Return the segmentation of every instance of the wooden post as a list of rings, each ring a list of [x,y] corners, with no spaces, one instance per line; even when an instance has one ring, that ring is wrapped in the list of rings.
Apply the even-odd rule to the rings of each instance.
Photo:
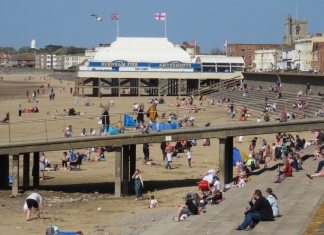
[[[32,171],[33,181],[33,186],[34,188],[38,188],[39,186],[39,180],[40,182],[39,177],[39,152],[34,152],[33,155],[33,167]]]
[[[2,188],[7,189],[9,185],[8,174],[9,176],[9,155],[0,155],[1,162],[0,167],[0,188]]]
[[[121,197],[121,192],[122,174],[122,147],[115,147],[115,197]]]
[[[129,168],[129,176],[131,177],[134,173],[136,169],[136,145],[130,145],[129,156],[130,165]],[[133,192],[134,190],[134,180],[130,179],[131,180],[130,187],[130,192]]]
[[[123,148],[123,157],[122,168],[123,166],[122,173],[123,178],[122,183],[122,194],[129,194],[129,168],[130,150],[130,145],[124,145]]]
[[[23,186],[24,188],[28,188],[30,185],[29,186],[30,177],[29,173],[30,167],[30,153],[24,153],[23,158]]]
[[[18,195],[19,185],[19,155],[13,155],[12,172],[12,196],[14,196],[14,197]]]

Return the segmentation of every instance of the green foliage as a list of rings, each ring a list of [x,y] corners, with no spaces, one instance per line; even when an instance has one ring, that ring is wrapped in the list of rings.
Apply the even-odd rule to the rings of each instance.
[[[3,52],[7,54],[7,53],[11,54],[15,54],[17,52],[15,48],[11,47],[0,47],[0,52]]]
[[[76,70],[76,66],[74,65],[75,66],[71,66],[67,69]]]
[[[33,50],[34,49],[30,49],[32,48],[28,46],[24,46],[18,49],[18,53],[31,53]]]
[[[212,55],[225,55],[226,53],[226,52],[218,48],[213,48],[210,53]]]

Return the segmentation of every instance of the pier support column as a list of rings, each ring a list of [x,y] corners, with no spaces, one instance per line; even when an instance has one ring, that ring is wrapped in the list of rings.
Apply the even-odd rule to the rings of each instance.
[[[115,197],[121,197],[121,193],[122,175],[122,147],[114,147],[115,149]]]
[[[8,188],[9,186],[9,182],[8,178],[9,172],[9,155],[0,155],[1,162],[0,167],[0,188]]]
[[[136,145],[130,145],[129,156],[130,165],[129,168],[129,176],[131,177],[134,173],[136,169]],[[135,191],[134,186],[135,188],[135,184],[134,180],[131,179],[130,188],[129,192],[133,192],[132,193]]]
[[[129,169],[130,149],[130,145],[124,145],[123,148],[123,162],[122,164],[123,168],[122,173],[123,177],[122,186],[122,194],[129,194],[129,177],[130,179],[129,173]]]
[[[12,194],[13,196],[17,196],[18,195],[19,185],[19,155],[13,155],[12,170]]]
[[[226,186],[224,185],[231,182],[233,178],[233,137],[225,137],[227,138],[223,138],[219,139],[219,163],[220,171],[219,176],[220,174],[220,179],[221,187],[222,187]]]
[[[40,182],[39,177],[39,152],[34,152],[33,155],[33,166],[32,170],[33,182],[33,186],[34,188],[38,188],[39,186],[39,180]]]
[[[29,188],[30,184],[29,186],[30,176],[29,172],[30,170],[30,153],[24,153],[23,156],[23,187],[25,188]]]

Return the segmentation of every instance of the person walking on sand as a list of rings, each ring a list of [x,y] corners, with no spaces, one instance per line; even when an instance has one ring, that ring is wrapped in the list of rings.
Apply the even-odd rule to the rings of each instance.
[[[43,200],[41,195],[37,193],[32,193],[27,197],[26,201],[28,209],[27,212],[27,216],[26,221],[30,221],[31,211],[32,206],[34,208],[35,208],[38,219],[42,219],[40,217],[40,209],[43,210]]]
[[[166,142],[166,146],[165,150],[166,154],[166,159],[167,163],[165,168],[168,169],[168,168],[171,169],[172,157],[172,147],[169,142]]]
[[[188,164],[191,169],[191,161],[192,157],[191,153],[189,149],[185,150],[187,151],[187,154]]]
[[[29,96],[29,91],[27,89],[26,93],[26,97],[28,100]]]
[[[150,107],[147,113],[147,118],[148,116],[150,120],[149,123],[146,128],[145,133],[149,133],[149,128],[151,128],[154,123],[156,126],[157,133],[158,132],[160,132],[159,127],[159,122],[158,120],[159,116],[157,112],[156,105],[157,107],[157,103],[154,102]]]
[[[135,181],[135,189],[136,197],[135,201],[137,201],[141,196],[143,199],[142,188],[144,188],[144,185],[142,177],[140,173],[139,169],[136,169],[132,177]]]
[[[18,114],[19,118],[21,118],[22,110],[21,104],[19,104],[18,109]]]

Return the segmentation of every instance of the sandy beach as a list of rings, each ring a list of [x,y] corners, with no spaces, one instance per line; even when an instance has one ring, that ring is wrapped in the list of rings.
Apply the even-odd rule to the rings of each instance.
[[[45,172],[45,180],[40,182],[42,188],[39,192],[43,195],[45,204],[44,220],[26,222],[23,207],[24,202],[31,190],[24,192],[22,196],[10,199],[11,190],[0,190],[1,229],[0,234],[24,234],[29,235],[44,234],[46,227],[57,223],[61,231],[75,231],[80,230],[85,234],[138,234],[154,222],[175,214],[177,205],[182,202],[182,198],[188,191],[197,191],[197,183],[206,171],[215,167],[218,159],[216,141],[211,139],[211,146],[206,147],[202,146],[203,140],[198,140],[198,145],[192,148],[192,155],[193,167],[189,168],[185,154],[179,154],[179,158],[174,159],[171,170],[165,170],[159,143],[152,143],[150,150],[150,158],[156,163],[162,165],[150,166],[142,165],[143,157],[142,145],[137,145],[137,167],[141,172],[145,184],[144,193],[145,200],[134,201],[135,196],[131,195],[120,198],[114,198],[113,194],[114,186],[114,153],[105,153],[106,161],[102,162],[89,161],[83,163],[80,171],[68,171],[64,170]],[[83,97],[78,97],[78,103],[74,104],[75,98],[68,90],[75,85],[69,81],[60,82],[43,74],[13,74],[4,76],[4,80],[0,82],[0,120],[5,117],[6,112],[10,112],[10,132],[7,124],[0,124],[0,142],[32,140],[63,137],[63,129],[69,125],[73,125],[73,136],[79,136],[83,128],[99,130],[98,119],[101,113],[100,103],[106,105],[114,100],[114,107],[110,107],[111,125],[116,126],[123,118],[124,113],[132,114],[132,107],[135,102],[144,103],[146,111],[149,107],[148,100],[155,97],[104,97],[100,99],[96,97],[86,97],[94,106],[83,106]],[[198,113],[194,113],[196,126],[203,126],[209,121],[211,125],[224,124],[235,124],[237,120],[227,120],[226,107],[210,107],[207,99],[202,105]],[[166,104],[161,104],[157,106],[159,114],[163,112],[169,113],[173,112],[182,117],[190,115],[185,108],[176,108],[168,107],[171,101],[176,104],[176,97],[165,97]],[[26,94],[27,89],[31,98],[32,92],[48,84],[52,86],[56,95],[54,102],[48,98],[49,88],[35,97],[40,103],[29,103]],[[45,152],[46,158],[50,160],[51,164],[61,164],[62,150],[52,152]],[[75,117],[68,117],[60,116],[66,108],[74,108],[85,115]],[[252,136],[246,136],[243,143],[235,143],[236,147],[247,153]],[[37,106],[40,113],[23,113],[19,119],[17,107],[20,103],[24,110]],[[160,205],[158,209],[148,209],[149,203],[149,195],[155,195]],[[260,136],[257,146],[261,147],[261,140],[266,139],[269,144],[275,142],[275,134]],[[314,136],[310,133],[302,133],[302,138],[310,139]],[[256,122],[255,116],[247,122]],[[92,160],[98,153],[91,153]],[[36,79],[25,80],[30,76]],[[199,101],[195,101],[196,105],[200,107]],[[57,109],[59,116],[54,116]],[[22,166],[19,173],[22,177]],[[102,210],[98,211],[99,206]]]

